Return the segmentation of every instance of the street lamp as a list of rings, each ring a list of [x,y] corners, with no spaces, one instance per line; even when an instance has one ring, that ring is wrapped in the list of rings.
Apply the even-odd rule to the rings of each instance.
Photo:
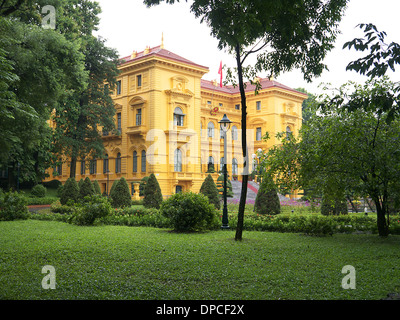
[[[224,229],[229,229],[228,220],[227,199],[227,131],[229,130],[231,122],[227,117],[225,113],[223,117],[219,122],[221,126],[221,129],[224,133],[224,163],[223,167],[224,181],[224,188],[223,192],[224,204],[223,209],[222,224],[221,228]]]

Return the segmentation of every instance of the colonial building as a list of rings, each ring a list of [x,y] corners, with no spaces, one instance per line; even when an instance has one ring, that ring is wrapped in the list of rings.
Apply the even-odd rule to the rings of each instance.
[[[230,178],[240,175],[243,169],[243,162],[241,140],[241,102],[239,88],[231,86],[221,86],[201,78],[210,70],[161,47],[148,48],[141,52],[133,52],[130,56],[122,58],[119,68],[121,72],[117,80],[117,88],[113,95],[116,107],[115,121],[120,135],[114,135],[102,132],[106,154],[104,159],[93,159],[87,168],[87,161],[77,165],[77,180],[87,177],[98,181],[103,191],[109,190],[114,180],[124,177],[131,186],[134,197],[138,196],[138,181],[154,172],[165,197],[177,192],[191,190],[197,193],[207,174],[211,171],[215,181],[224,161],[224,141],[219,122],[225,113],[232,123],[227,135],[227,165]],[[266,150],[278,142],[275,137],[276,132],[289,131],[296,135],[301,126],[302,116],[302,102],[307,96],[276,81],[268,79],[258,79],[262,89],[255,95],[255,86],[248,84],[246,88],[247,102],[247,130],[246,134],[250,158],[259,149]],[[50,176],[47,180],[58,179],[65,183],[69,175],[68,160],[56,170],[49,169]],[[268,131],[271,137],[267,142],[263,141],[262,137]]]

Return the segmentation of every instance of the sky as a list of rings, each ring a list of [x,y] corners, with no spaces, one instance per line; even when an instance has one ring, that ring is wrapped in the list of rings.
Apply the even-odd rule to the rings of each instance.
[[[218,41],[210,35],[210,29],[205,23],[201,23],[190,11],[190,2],[182,1],[173,5],[162,4],[148,8],[144,5],[142,0],[97,0],[102,8],[99,29],[96,34],[106,39],[107,46],[115,48],[121,57],[129,56],[134,50],[139,52],[144,50],[146,46],[154,47],[160,45],[163,36],[165,49],[201,65],[208,67],[210,71],[202,78],[208,80],[219,79],[218,70],[220,62],[229,67],[235,67],[235,59],[230,53],[218,50]],[[322,92],[320,84],[329,84],[336,88],[350,80],[360,83],[364,83],[367,78],[359,75],[355,72],[346,71],[347,64],[364,55],[353,50],[342,49],[345,42],[350,41],[357,37],[363,37],[364,33],[356,26],[361,23],[374,23],[379,30],[387,33],[386,43],[395,42],[400,43],[400,20],[398,16],[400,11],[400,0],[350,0],[344,15],[339,25],[340,34],[337,38],[334,49],[330,51],[324,61],[329,70],[324,72],[320,77],[316,78],[310,83],[304,81],[302,73],[298,70],[293,70],[275,77],[277,81],[292,88],[304,88],[311,93],[318,94]],[[395,81],[400,81],[399,73],[392,73],[388,75]],[[267,74],[260,74],[264,78]]]

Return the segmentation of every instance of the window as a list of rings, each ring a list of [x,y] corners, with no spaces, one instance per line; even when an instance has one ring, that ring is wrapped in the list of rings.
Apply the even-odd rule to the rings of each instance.
[[[136,173],[137,173],[137,153],[135,150],[133,153],[133,172]]]
[[[120,95],[121,93],[121,88],[122,88],[121,84],[121,80],[118,80],[117,83],[117,95]]]
[[[137,75],[137,86],[139,89],[142,85],[142,75]]]
[[[146,172],[146,152],[144,149],[141,154],[141,170],[142,172]]]
[[[121,155],[122,154],[118,153],[116,158],[115,161],[115,172],[117,173],[121,173]]]
[[[261,101],[257,101],[256,104],[256,110],[261,110]]]
[[[117,113],[117,128],[119,135],[122,131],[122,127],[121,118],[121,113]]]
[[[175,191],[175,193],[181,193],[183,190],[182,186],[178,185],[177,184]]]
[[[208,137],[209,137],[213,138],[214,136],[214,124],[211,122],[209,122],[208,125],[207,130],[208,128]]]
[[[136,126],[140,126],[142,123],[142,109],[140,108],[136,110]]]
[[[174,125],[177,126],[183,126],[184,124],[184,115],[181,108],[177,107],[176,107],[174,111]]]
[[[257,127],[256,130],[256,141],[261,141],[262,139],[262,130],[261,132],[262,128],[261,127]]]
[[[108,154],[106,154],[104,159],[103,160],[103,173],[108,173],[109,171],[109,163]]]
[[[233,126],[231,130],[232,132],[232,139],[233,141],[238,140],[238,131],[236,126]]]
[[[53,176],[58,176],[60,175],[61,177],[62,173],[62,164],[57,164],[59,165],[54,166],[53,171]]]
[[[221,157],[220,160],[220,170],[222,173],[224,166],[224,161],[225,163],[224,157]]]
[[[90,159],[90,174],[96,174],[97,170],[97,161],[96,159],[92,159],[91,161]]]
[[[288,125],[286,128],[286,139],[289,140],[290,140],[290,137],[292,133],[291,129]]]
[[[224,132],[222,128],[222,123],[220,126],[220,139],[224,139]]]
[[[176,149],[174,153],[174,171],[177,172],[182,172],[182,153],[180,149]]]
[[[214,172],[214,158],[211,156],[209,156],[208,161],[208,172]]]
[[[237,175],[238,173],[238,163],[236,159],[234,157],[232,160],[232,175]]]
[[[83,158],[81,161],[81,175],[85,175],[85,170],[86,172],[85,168],[86,169],[85,161]]]
[[[240,104],[236,104],[235,107],[236,110],[240,110]]]

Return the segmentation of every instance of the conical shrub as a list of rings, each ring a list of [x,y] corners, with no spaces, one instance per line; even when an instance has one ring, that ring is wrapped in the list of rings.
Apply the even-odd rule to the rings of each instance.
[[[143,205],[147,208],[154,208],[159,209],[163,199],[160,186],[154,174],[150,174],[150,175],[145,188],[144,193]]]
[[[97,180],[94,180],[93,185],[93,189],[94,187],[95,194],[97,194],[101,195],[101,189],[99,184]]]
[[[214,205],[216,209],[220,209],[220,199],[218,190],[216,185],[211,175],[209,174],[204,181],[200,189],[200,193],[201,193],[208,197],[210,203]]]
[[[64,185],[62,189],[62,191],[60,195],[60,202],[62,205],[66,205],[69,200],[71,200],[75,202],[77,202],[79,197],[79,189],[78,184],[74,178],[69,178]]]
[[[79,197],[82,201],[86,196],[91,196],[95,194],[95,192],[92,184],[89,178],[90,177],[86,177],[79,189]]]
[[[273,180],[270,176],[266,175],[263,180],[257,194],[254,207],[254,211],[259,214],[264,214],[275,215],[279,214],[281,210],[279,197],[277,191],[276,187]]]
[[[115,208],[121,208],[131,206],[132,202],[128,184],[126,180],[123,176],[115,185],[113,191],[112,189],[111,198],[112,206]]]

